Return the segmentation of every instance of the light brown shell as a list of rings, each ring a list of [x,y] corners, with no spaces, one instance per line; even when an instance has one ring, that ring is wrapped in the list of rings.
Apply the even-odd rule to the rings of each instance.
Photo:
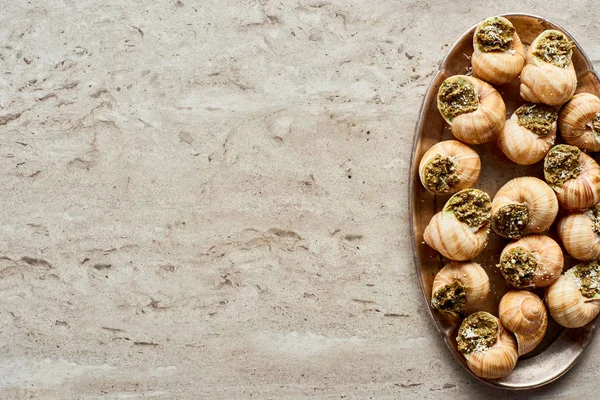
[[[576,146],[582,150],[595,152],[600,151],[600,135],[594,132],[589,124],[596,116],[600,111],[600,99],[595,95],[588,93],[579,93],[563,106],[560,112],[558,122],[561,134],[566,143]]]
[[[544,304],[538,296],[528,291],[522,290],[514,290],[506,293],[502,298],[499,305],[499,317],[506,329],[514,333],[516,338],[519,356],[523,355],[531,351],[537,347],[544,337],[548,323],[547,314]]]
[[[543,181],[534,177],[518,177],[507,182],[496,194],[492,202],[492,219],[501,207],[511,204],[522,204],[528,207],[530,219],[524,230],[524,234],[533,233],[538,233],[546,230],[551,226],[555,219],[558,212],[558,202],[555,194],[551,188]]]
[[[470,144],[479,144],[487,142],[495,138],[502,129],[505,123],[506,109],[504,102],[500,94],[489,84],[479,79],[473,77],[462,75],[455,75],[445,80],[464,79],[470,81],[474,85],[479,101],[479,105],[478,109],[472,112],[459,115],[451,121],[441,114],[451,127],[452,134],[460,141]]]
[[[587,209],[600,202],[600,167],[592,157],[582,152],[580,156],[580,160],[581,172],[577,178],[570,179],[565,182],[562,187],[553,187],[559,202],[561,206],[568,210]]]
[[[554,123],[552,132],[544,136],[540,136],[532,132],[528,129],[518,124],[518,116],[514,113],[506,122],[503,129],[498,136],[497,143],[502,152],[512,161],[521,165],[531,165],[543,159],[547,152],[551,149],[555,142],[556,136],[556,123]]]
[[[443,211],[439,211],[432,219],[424,231],[424,241],[431,247],[439,252],[445,257],[452,260],[461,261],[469,260],[475,257],[481,253],[485,247],[488,241],[489,231],[489,223],[483,226],[475,231],[466,224],[457,220],[451,212]]]
[[[470,308],[484,301],[490,292],[490,287],[489,278],[486,272],[478,263],[472,262],[450,262],[443,267],[437,274],[433,282],[432,289],[432,298],[437,290],[456,281],[460,281],[465,288],[467,303],[465,308]]]
[[[425,188],[432,193],[437,194],[453,194],[463,189],[472,187],[477,181],[479,177],[481,169],[481,163],[480,158],[477,152],[461,142],[454,140],[448,140],[433,145],[423,156],[419,165],[419,175],[422,183]],[[456,185],[446,192],[435,192],[428,189],[424,184],[424,171],[427,163],[439,154],[446,157],[451,158],[455,161],[457,168],[456,172],[460,180]]]
[[[570,99],[575,92],[577,85],[577,79],[572,60],[566,68],[562,68],[546,62],[536,57],[533,53],[537,48],[538,40],[548,31],[544,31],[533,41],[526,54],[526,59],[527,65],[523,68],[520,78],[521,81],[520,90],[521,97],[528,102],[537,103],[542,103],[553,106],[561,105]]]
[[[587,299],[581,294],[574,277],[564,273],[556,282],[548,287],[546,292],[545,299],[547,305],[550,313],[556,322],[565,327],[570,328],[578,328],[584,326],[595,318],[600,312],[600,305],[598,300]]]
[[[557,229],[560,238],[567,252],[574,258],[585,261],[600,258],[600,236],[594,231],[591,219],[586,215],[585,211],[581,211],[572,213],[564,217],[559,221]]]
[[[500,259],[509,251],[517,247],[521,247],[526,249],[534,255],[538,264],[538,268],[534,274],[533,283],[533,287],[545,287],[550,285],[555,282],[561,275],[564,265],[564,255],[558,243],[548,236],[540,235],[528,235],[506,245],[502,251]]]
[[[478,32],[484,21],[481,22],[476,29],[473,38],[473,45],[474,51],[471,59],[473,71],[478,78],[495,85],[503,85],[511,82],[517,78],[525,63],[525,54],[524,47],[516,31],[513,36],[512,45],[510,51],[498,52],[491,52],[485,53],[480,50],[475,39]],[[503,17],[490,17],[497,18],[512,26],[512,23]]]
[[[518,355],[517,345],[515,340],[511,334],[505,329],[500,320],[496,318],[498,320],[499,330],[498,338],[495,344],[486,351],[478,353],[472,353],[465,355],[468,367],[476,375],[483,378],[492,379],[498,379],[507,375],[513,370],[517,363]]]

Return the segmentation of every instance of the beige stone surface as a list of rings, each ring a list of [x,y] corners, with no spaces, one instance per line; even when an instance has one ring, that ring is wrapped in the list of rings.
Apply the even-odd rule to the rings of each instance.
[[[0,0],[0,346],[0,397],[8,399],[187,398],[477,398],[506,395],[475,382],[457,365],[435,331],[418,288],[408,235],[407,183],[411,143],[422,95],[447,48],[468,26],[489,15],[512,11],[538,13],[567,27],[594,60],[600,59],[600,40],[594,2],[474,1],[198,0],[160,1]],[[549,398],[595,396],[599,347],[597,339],[578,365],[561,381],[528,395]]]

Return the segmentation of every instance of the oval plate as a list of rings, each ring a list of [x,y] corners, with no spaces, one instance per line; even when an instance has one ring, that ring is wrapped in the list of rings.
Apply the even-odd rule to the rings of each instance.
[[[535,351],[520,358],[515,370],[506,377],[498,380],[489,380],[478,378],[468,369],[465,359],[457,350],[456,335],[461,320],[442,315],[432,308],[430,302],[433,279],[443,265],[439,254],[424,243],[423,232],[433,215],[441,209],[450,196],[435,196],[426,191],[420,183],[418,166],[424,152],[439,141],[454,139],[448,126],[438,112],[436,98],[439,86],[449,76],[467,73],[470,69],[470,57],[473,51],[472,40],[476,24],[462,35],[450,50],[430,84],[422,105],[414,139],[409,183],[411,226],[414,259],[422,290],[431,315],[446,344],[457,360],[473,377],[490,385],[512,390],[532,389],[550,383],[564,374],[575,364],[589,344],[595,332],[595,321],[580,329],[564,329],[550,318],[545,338]],[[545,29],[557,29],[568,35],[575,44],[573,60],[578,79],[577,92],[588,92],[600,96],[599,80],[589,60],[579,45],[568,32],[559,26],[543,18],[525,14],[504,14],[513,24],[523,43],[527,46]],[[472,146],[479,154],[482,160],[482,172],[476,187],[485,191],[493,197],[497,190],[510,179],[520,176],[535,176],[543,179],[542,162],[529,166],[519,166],[508,160],[493,143]],[[485,310],[497,316],[499,300],[510,288],[495,267],[502,249],[508,241],[492,233],[487,248],[475,260],[485,268],[490,278],[491,294],[483,305],[471,311]],[[510,84],[498,89],[506,103],[507,115],[511,115],[522,102],[519,96],[519,79]],[[566,256],[565,269],[576,264],[574,260]],[[543,296],[543,291],[537,291],[538,295]]]

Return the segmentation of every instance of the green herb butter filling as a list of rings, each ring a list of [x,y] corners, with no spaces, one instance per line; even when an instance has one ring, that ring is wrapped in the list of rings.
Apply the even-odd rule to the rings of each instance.
[[[496,343],[499,331],[499,325],[496,318],[486,312],[476,312],[464,319],[458,332],[457,341],[458,349],[462,354],[479,353],[485,352]]]
[[[443,286],[434,293],[432,300],[432,306],[440,311],[455,314],[457,314],[465,308],[467,303],[466,292],[464,285],[460,281],[456,280],[451,283]]]
[[[488,195],[484,192],[474,189],[467,189],[459,192],[452,196],[445,205],[445,210],[453,213],[458,220],[466,224],[472,228],[478,228],[489,222],[491,217],[491,201]]]
[[[558,120],[558,114],[554,109],[548,106],[541,104],[532,104],[530,105],[526,105],[519,107],[516,111],[518,125],[519,125],[529,130],[535,134],[541,136],[546,136],[552,132],[554,123]]]
[[[450,120],[462,114],[473,112],[479,108],[479,101],[473,84],[468,80],[461,78],[456,79],[448,79],[444,81],[440,87],[438,94],[438,104],[440,111],[444,117]]]
[[[503,206],[493,215],[492,224],[492,229],[502,237],[514,239],[519,238],[523,236],[526,226],[529,222],[529,211],[526,205],[520,204],[510,204]]]
[[[504,254],[497,266],[506,280],[515,287],[520,288],[532,287],[534,285],[533,281],[535,272],[537,269],[537,261],[534,255],[528,250],[522,247],[515,247]]]
[[[563,33],[556,31],[549,31],[542,36],[537,42],[537,47],[533,54],[540,59],[561,68],[566,68],[570,63],[573,52],[573,43],[569,41]]]
[[[590,125],[594,133],[595,133],[600,136],[600,113],[597,113],[595,117],[595,118],[590,121]]]
[[[515,29],[512,24],[508,24],[504,21],[498,18],[489,18],[483,22],[477,31],[475,39],[477,46],[481,52],[497,52],[506,51],[510,49],[512,45]]]
[[[437,154],[431,161],[427,163],[424,169],[424,184],[428,190],[438,193],[447,193],[454,186],[459,183],[460,179],[457,173],[457,167],[456,162],[452,159],[443,155]]]
[[[574,267],[570,270],[568,272],[574,277],[582,295],[587,298],[591,298],[600,295],[600,265],[598,261],[591,261],[586,263],[580,264]]]
[[[574,146],[566,145],[557,145],[549,151],[545,159],[544,166],[544,174],[546,182],[553,186],[562,187],[567,180],[578,177],[581,171],[580,160],[581,150]]]
[[[586,215],[590,218],[594,232],[598,235],[600,235],[600,203],[586,211]]]

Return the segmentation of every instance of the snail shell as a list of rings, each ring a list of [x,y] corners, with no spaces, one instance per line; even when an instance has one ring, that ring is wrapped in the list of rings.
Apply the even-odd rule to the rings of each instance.
[[[542,42],[552,36],[558,37],[567,38],[562,32],[551,30],[547,30],[543,32],[533,41],[526,54],[526,59],[527,65],[523,68],[520,78],[521,81],[520,90],[521,97],[526,101],[533,103],[542,103],[553,106],[560,105],[569,100],[575,92],[577,84],[576,75],[570,55],[568,58],[568,64],[564,68],[544,60],[536,54]]]
[[[490,83],[497,85],[501,85],[509,83],[516,79],[523,68],[525,61],[525,54],[524,47],[511,22],[503,17],[490,17],[480,23],[476,28],[473,39],[473,45],[474,51],[471,59],[473,70],[476,76]],[[479,34],[490,24],[494,24],[497,26],[510,27],[514,31],[510,47],[506,50],[499,50],[485,52],[481,42],[478,39]]]
[[[489,293],[490,289],[489,277],[483,268],[478,264],[474,262],[450,262],[443,267],[438,273],[433,281],[432,290],[432,306],[442,312],[447,312],[455,315],[464,310],[480,303],[484,301]],[[463,298],[459,307],[452,307],[452,304],[443,304],[437,301],[435,297],[445,295],[444,291],[448,289],[456,293],[452,286],[455,282],[459,282]]]
[[[502,129],[504,125],[506,113],[506,108],[503,100],[500,94],[489,84],[479,79],[463,75],[458,75],[447,78],[441,85],[438,94],[438,107],[443,117],[450,126],[452,134],[460,141],[470,144],[480,144],[492,140]],[[442,111],[442,94],[445,84],[458,83],[465,83],[473,88],[477,102],[477,107],[474,111],[468,112],[452,117],[449,116]]]
[[[518,355],[521,356],[531,351],[537,347],[544,337],[548,322],[547,313],[543,302],[536,294],[523,290],[507,292],[502,298],[499,305],[499,316],[502,323],[506,329],[514,333],[516,338],[518,349]]]
[[[532,287],[544,287],[552,284],[559,278],[562,272],[564,264],[564,257],[561,248],[552,238],[542,235],[528,235],[506,245],[501,254],[499,268],[509,283],[514,286],[519,288]],[[526,274],[520,273],[518,279],[514,279],[510,276],[504,275],[505,269],[501,267],[503,262],[509,262],[513,261],[511,258],[512,251],[523,251],[529,256],[533,257],[535,264],[535,268],[528,277]],[[515,265],[514,268],[519,270],[519,265]]]
[[[593,158],[582,152],[576,147],[568,145],[557,145],[552,148],[546,156],[544,164],[544,174],[546,180],[555,191],[560,205],[569,210],[584,209],[589,208],[600,202],[600,167]],[[573,160],[576,164],[579,172],[575,175],[569,175],[568,179],[561,182],[555,182],[552,177],[553,160],[565,154],[572,154]],[[562,173],[566,170],[564,164],[554,170]]]
[[[479,377],[490,379],[498,379],[507,375],[513,370],[516,365],[518,357],[517,345],[514,338],[504,327],[499,319],[486,312],[478,312],[471,315],[463,320],[459,333],[458,341],[461,335],[461,331],[475,318],[480,317],[484,317],[496,321],[498,327],[496,337],[496,342],[488,348],[481,351],[475,351],[463,354],[471,371]]]
[[[549,228],[554,221],[558,212],[558,201],[552,189],[543,181],[534,177],[518,177],[507,182],[497,193],[492,202],[492,227],[498,235],[508,238],[518,238],[529,233],[539,233]]]
[[[424,241],[431,247],[439,252],[445,257],[452,260],[461,261],[469,260],[481,253],[488,241],[490,212],[491,206],[488,194],[476,189],[464,189],[451,197],[445,205],[443,210],[434,215],[430,222],[424,231]],[[479,222],[471,225],[460,220],[455,208],[453,208],[453,203],[456,199],[460,199],[462,196],[469,197],[476,197],[487,203],[482,208],[480,213],[481,217]]]
[[[600,100],[597,96],[587,93],[581,93],[576,95],[562,107],[559,117],[559,126],[561,134],[566,143],[576,146],[582,150],[595,152],[600,151]]]
[[[558,234],[567,252],[574,258],[585,261],[600,258],[600,223],[599,219],[600,215],[600,203],[586,211],[574,212],[562,218],[558,225]]]
[[[424,155],[419,165],[419,173],[422,184],[429,192],[436,194],[452,194],[460,190],[472,187],[477,181],[479,177],[481,169],[481,163],[479,154],[468,146],[456,140],[448,140],[433,145]]]
[[[544,157],[554,144],[556,137],[556,121],[552,122],[551,131],[545,135],[539,135],[533,132],[529,129],[519,124],[519,118],[517,112],[525,107],[531,107],[531,105],[524,105],[517,110],[506,122],[503,129],[498,136],[497,143],[502,152],[512,161],[520,165],[531,165],[543,159]]]
[[[596,295],[590,298],[584,296],[581,291],[576,276],[576,270],[587,264],[581,264],[572,268],[560,277],[556,282],[548,287],[545,296],[546,303],[553,318],[561,325],[568,328],[578,328],[587,324],[595,318],[600,312],[600,296]]]

